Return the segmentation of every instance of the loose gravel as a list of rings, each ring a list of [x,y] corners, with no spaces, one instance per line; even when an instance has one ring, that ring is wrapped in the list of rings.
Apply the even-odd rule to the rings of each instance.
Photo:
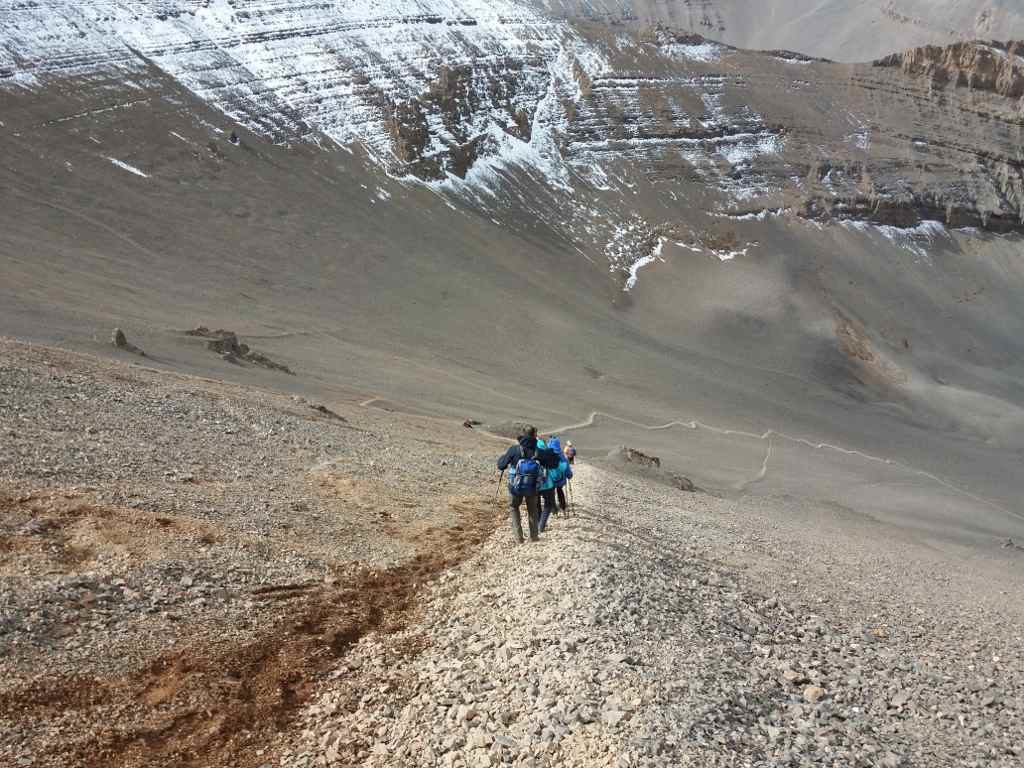
[[[480,488],[492,488],[491,441],[458,425],[394,415],[345,403],[324,405],[296,397],[0,340],[0,765],[63,766],[243,765],[290,722],[312,680],[363,633],[401,627],[428,578],[461,557],[493,525],[494,503]]]
[[[461,426],[227,385],[0,340],[0,764],[22,766],[446,766],[1018,766],[1024,763],[1024,551],[1015,545],[984,551],[955,547],[806,500],[687,494],[611,467],[579,463],[574,483],[575,515],[556,517],[538,544],[515,545],[492,485],[499,444]]]
[[[969,588],[955,582],[970,571],[929,551],[886,546],[855,533],[827,537],[779,523],[776,515],[751,513],[750,504],[670,491],[614,471],[580,464],[575,482],[578,516],[557,519],[539,544],[515,547],[505,530],[494,535],[480,555],[440,581],[422,623],[408,630],[406,639],[421,638],[426,650],[413,657],[395,658],[381,638],[364,638],[305,713],[303,736],[285,748],[284,766],[605,766],[1020,766],[1024,757],[1024,672],[1020,659],[1022,616],[1020,592],[999,596],[989,605],[968,599]],[[878,587],[897,576],[912,588]],[[872,548],[871,561],[858,561],[861,547]]]

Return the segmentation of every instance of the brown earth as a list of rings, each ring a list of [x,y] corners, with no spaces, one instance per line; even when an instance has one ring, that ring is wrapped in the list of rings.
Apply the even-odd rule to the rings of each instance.
[[[322,408],[279,393],[96,360],[58,350],[1,342],[6,353],[0,371],[0,389],[14,406],[0,410],[0,608],[0,763],[39,766],[235,766],[268,763],[309,697],[361,638],[369,635],[396,655],[416,654],[426,640],[388,639],[415,621],[423,592],[438,576],[472,555],[502,520],[489,469],[501,445],[452,421],[396,416],[338,401]],[[398,461],[429,475],[395,470]],[[254,429],[262,435],[238,440],[238,434]]]
[[[97,553],[114,554],[129,561],[139,562],[185,553],[197,543],[212,544],[222,540],[225,532],[217,525],[182,516],[157,514],[135,509],[91,503],[86,492],[71,490],[62,492],[53,491],[15,496],[0,493],[0,512],[4,517],[3,529],[0,533],[0,574],[10,575],[27,572],[41,574],[85,571],[95,566]]]
[[[306,702],[318,678],[336,665],[352,644],[368,633],[389,634],[406,628],[416,613],[418,595],[439,573],[463,561],[489,536],[502,516],[500,509],[485,496],[456,500],[451,509],[459,514],[451,528],[430,528],[421,537],[420,551],[411,559],[388,569],[345,568],[332,584],[296,584],[256,590],[253,595],[269,604],[276,616],[269,629],[250,642],[197,643],[162,654],[134,674],[106,678],[44,677],[29,685],[0,692],[0,707],[24,721],[53,718],[75,721],[78,737],[50,744],[42,756],[49,763],[89,766],[233,766],[269,760],[268,745],[291,724],[293,713]],[[394,649],[400,653],[416,653],[414,646]]]

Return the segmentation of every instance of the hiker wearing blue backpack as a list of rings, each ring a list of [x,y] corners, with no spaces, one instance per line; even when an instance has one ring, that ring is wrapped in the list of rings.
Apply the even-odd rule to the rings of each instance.
[[[519,544],[524,542],[520,508],[524,500],[526,501],[530,541],[534,542],[539,540],[539,490],[545,479],[545,472],[537,458],[537,447],[536,428],[527,427],[518,439],[517,444],[510,447],[497,461],[497,468],[503,472],[508,470],[508,489],[510,497],[510,509],[513,532]]]
[[[557,496],[558,506],[564,512],[567,508],[567,504],[565,492],[566,485],[573,477],[573,471],[570,462],[562,449],[560,438],[556,436],[552,436],[548,442],[548,447],[552,449],[559,458],[560,462],[557,471],[558,476],[555,481],[554,486]],[[543,532],[543,525],[541,529]]]
[[[539,529],[542,533],[545,529],[550,515],[556,511],[556,490],[560,483],[564,486],[564,478],[561,466],[564,461],[559,445],[557,449],[551,444],[542,439],[538,441],[537,458],[541,465],[546,470],[544,479],[540,487],[540,494],[542,506]]]

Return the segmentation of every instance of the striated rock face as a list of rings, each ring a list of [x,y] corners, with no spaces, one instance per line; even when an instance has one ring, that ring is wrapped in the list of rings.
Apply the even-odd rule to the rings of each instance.
[[[242,3],[231,0],[182,0],[139,2],[0,1],[0,80],[36,88],[59,79],[112,70],[143,74],[150,66],[162,70],[254,132],[285,144],[320,134],[342,145],[358,140],[380,156],[430,178],[449,167],[457,174],[476,153],[481,135],[499,132],[523,135],[540,99],[549,91],[551,63],[573,43],[564,26],[510,0],[406,0],[297,3],[268,0]]]
[[[984,91],[989,91],[1006,97],[1017,98],[1024,96],[1024,42],[1001,43],[993,41],[988,43],[972,42],[959,43],[944,47],[927,46],[888,56],[876,61],[874,65],[882,67],[898,67],[910,75],[928,77],[938,88],[948,84]]]
[[[1024,175],[1019,146],[1024,64],[1019,44],[965,43],[917,49],[866,65],[844,65],[781,50],[745,51],[708,39],[670,14],[651,26],[567,7],[512,0],[360,0],[303,4],[278,0],[167,0],[144,2],[0,1],[0,98],[41,103],[25,112],[77,131],[101,114],[133,109],[155,98],[180,103],[167,84],[183,88],[259,137],[286,146],[311,145],[328,152],[359,147],[380,173],[431,189],[503,226],[536,228],[608,269],[615,290],[629,292],[642,270],[673,245],[728,261],[755,246],[718,224],[728,219],[788,215],[819,221],[861,222],[912,230],[931,222],[1003,233],[1024,231]],[[81,105],[72,113],[47,114],[46,94],[71,92]],[[103,160],[148,179],[145,173],[104,153]]]

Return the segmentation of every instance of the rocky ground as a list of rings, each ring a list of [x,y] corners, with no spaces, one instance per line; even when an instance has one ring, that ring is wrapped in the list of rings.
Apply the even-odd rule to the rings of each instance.
[[[1020,560],[1015,553],[997,566],[1012,571],[1000,585],[974,564],[873,531],[811,528],[801,519],[780,520],[776,510],[667,489],[608,469],[582,465],[576,479],[577,516],[558,520],[539,545],[514,548],[503,530],[491,537],[480,554],[439,580],[424,618],[406,637],[424,639],[425,651],[397,661],[380,640],[369,636],[356,646],[304,714],[305,730],[281,764],[292,768],[318,765],[729,766],[920,766],[1019,765],[1024,757],[1021,639]]]
[[[344,403],[327,405],[289,396],[0,340],[0,706],[0,765],[236,765],[256,756],[304,699],[306,687],[363,633],[397,628],[408,620],[419,587],[492,530],[497,506],[482,489],[493,490],[492,441],[457,425],[389,414]]]
[[[22,766],[466,766],[1018,766],[1024,761],[1023,550],[1011,545],[981,552],[928,541],[849,513],[798,499],[724,499],[680,490],[609,466],[581,463],[574,483],[575,515],[558,517],[540,543],[516,547],[493,496],[495,441],[463,426],[338,403],[324,404],[4,341],[0,355],[0,764]]]

